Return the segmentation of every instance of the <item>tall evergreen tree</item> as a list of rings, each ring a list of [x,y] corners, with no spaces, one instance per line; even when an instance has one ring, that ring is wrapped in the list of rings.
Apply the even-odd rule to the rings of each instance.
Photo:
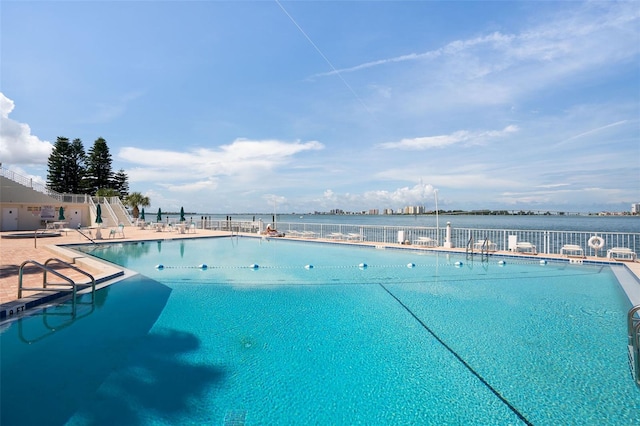
[[[103,188],[110,188],[112,185],[113,174],[112,169],[112,160],[106,140],[100,136],[94,143],[93,147],[89,150],[87,160],[87,172],[86,179],[89,189],[91,195],[95,195],[98,189]]]
[[[85,163],[86,161],[86,154],[81,140],[77,138],[73,140],[70,146],[70,154],[67,161],[68,165],[69,181],[70,187],[69,192],[76,194],[86,193],[86,189],[84,186],[84,179],[86,171]]]
[[[61,193],[70,192],[68,165],[67,159],[71,156],[71,146],[68,138],[58,136],[48,160],[47,186],[52,190]]]
[[[123,198],[129,194],[129,190],[128,177],[123,169],[121,169],[113,175],[113,179],[112,186],[115,190],[119,192],[120,196]]]

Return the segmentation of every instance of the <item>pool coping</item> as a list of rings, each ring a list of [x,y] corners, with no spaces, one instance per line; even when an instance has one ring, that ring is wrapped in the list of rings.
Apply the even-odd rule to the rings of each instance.
[[[75,266],[95,271],[92,275],[98,276],[95,278],[96,290],[97,290],[134,274],[134,272],[106,261],[90,256],[84,255],[77,251],[67,248],[66,245],[55,245],[49,246],[48,250],[55,256]],[[46,304],[56,304],[69,298],[70,296],[68,292],[40,292],[12,301],[0,304],[0,322],[10,318],[15,315],[28,311],[32,309],[41,307]],[[79,290],[77,294],[89,293],[90,289]]]

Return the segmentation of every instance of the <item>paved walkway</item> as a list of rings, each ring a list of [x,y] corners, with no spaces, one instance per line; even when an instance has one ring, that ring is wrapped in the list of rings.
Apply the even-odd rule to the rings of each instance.
[[[77,263],[77,258],[59,249],[61,245],[91,243],[75,230],[61,231],[59,236],[34,239],[34,232],[17,232],[31,236],[27,238],[6,238],[6,234],[16,234],[16,232],[4,232],[0,234],[0,304],[17,300],[18,296],[19,272],[20,265],[25,261],[32,260],[42,264],[51,258],[57,258],[70,263]],[[196,230],[196,233],[157,232],[151,229],[140,229],[136,227],[125,227],[124,232],[125,237],[115,237],[109,238],[109,229],[102,229],[103,242],[149,240],[172,238],[188,238],[225,235],[229,234],[220,231]],[[42,287],[43,274],[41,269],[28,263],[23,270],[23,287]],[[83,264],[80,268],[90,273],[97,279],[113,274],[113,270],[109,269],[97,264]],[[50,265],[75,281],[84,283],[88,280],[84,275],[55,262]],[[23,297],[37,293],[24,291]]]
[[[85,256],[79,256],[59,246],[71,244],[91,243],[75,230],[61,231],[60,236],[33,239],[33,232],[24,232],[31,237],[18,239],[3,237],[16,232],[8,232],[0,233],[0,276],[0,304],[17,301],[18,297],[19,268],[24,261],[33,260],[42,264],[52,257],[59,258],[66,262],[80,264],[82,269],[92,274],[97,280],[114,274],[117,268],[113,267],[106,267],[103,263],[87,261]],[[125,227],[124,232],[125,237],[109,238],[109,229],[103,230],[103,241],[132,241],[199,237],[218,236],[228,235],[228,232],[197,229],[195,233],[159,232],[154,229],[140,229],[136,227]],[[43,274],[41,269],[32,265],[27,265],[23,271],[23,287],[42,287]],[[87,278],[83,275],[54,262],[54,268],[77,282],[87,282]],[[636,276],[640,278],[640,262],[624,262]],[[464,253],[464,249],[448,249],[438,248],[438,250]],[[554,258],[562,258],[560,255],[537,255],[537,257]],[[25,292],[22,297],[32,296],[38,292]],[[607,261],[602,258],[589,257],[584,260],[594,260]],[[420,249],[420,246],[410,246],[406,248]],[[362,244],[380,245],[380,243],[357,243]],[[434,250],[432,247],[425,250]],[[343,244],[351,244],[349,241]],[[497,252],[503,254],[507,252]]]

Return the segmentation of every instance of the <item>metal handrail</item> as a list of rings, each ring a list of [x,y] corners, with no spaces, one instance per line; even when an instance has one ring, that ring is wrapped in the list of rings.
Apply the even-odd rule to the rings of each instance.
[[[32,260],[26,260],[20,265],[19,272],[19,278],[18,299],[22,298],[22,290],[31,291],[49,291],[53,292],[60,291],[72,291],[74,299],[76,295],[76,285],[74,281],[70,278],[36,261]],[[38,267],[44,271],[48,271],[62,279],[68,282],[69,287],[70,285],[71,290],[66,290],[58,288],[52,289],[46,288],[46,286],[35,288],[23,287],[23,271],[25,266],[30,263]],[[62,283],[61,283],[55,285],[65,285],[67,284]]]
[[[488,262],[489,254],[489,240],[486,236],[481,247],[481,260],[487,260]]]
[[[94,244],[97,244],[97,242],[83,232],[82,231],[80,228],[77,228],[76,231],[80,234],[86,238]]]
[[[640,316],[637,319],[635,316],[636,313],[640,314],[640,305],[636,305],[629,310],[627,316],[627,321],[628,335],[629,339],[631,339],[633,334],[633,330],[635,326],[636,323],[640,322]]]
[[[37,238],[38,232],[45,233],[45,232],[49,232],[52,230],[44,228],[45,229],[41,228],[40,229],[36,229],[34,232],[34,248],[37,248]]]
[[[34,339],[26,339],[23,332],[22,321],[18,321],[19,327],[19,336],[21,340],[27,343],[33,343],[42,339],[55,332],[72,324],[75,320],[93,313],[95,301],[95,280],[93,276],[85,271],[69,263],[57,258],[50,258],[43,264],[33,260],[28,260],[22,263],[19,269],[19,279],[18,298],[22,298],[22,291],[39,291],[62,292],[72,292],[71,312],[57,313],[59,312],[51,313],[43,310],[43,324],[50,332]],[[32,264],[43,270],[43,287],[23,287],[23,273],[24,267],[28,264]],[[57,262],[90,278],[92,282],[89,284],[77,284],[70,278],[53,269],[48,266],[51,262]],[[77,315],[77,293],[78,287],[86,288],[91,285],[91,301],[85,304],[90,304],[91,308],[89,312],[79,317]],[[72,319],[56,326],[53,326],[48,323],[48,316],[52,315],[56,316],[69,315]],[[67,282],[65,283],[46,283],[46,275],[49,272]],[[47,288],[47,285],[53,285],[58,286],[55,288]],[[68,290],[59,286],[69,286]]]
[[[629,361],[633,378],[638,386],[640,386],[640,305],[636,305],[630,309],[627,316]]]
[[[51,262],[56,262],[68,268],[75,270],[75,271],[88,277],[91,281],[91,299],[93,304],[94,299],[95,289],[95,279],[92,275],[76,266],[62,260],[58,258],[50,258],[43,264],[48,267]],[[43,287],[47,286],[46,279],[47,269],[44,270],[43,277]],[[86,285],[80,284],[84,287]],[[90,284],[86,284],[87,287]]]
[[[56,258],[50,258],[43,264],[33,260],[27,260],[22,263],[19,268],[19,276],[18,299],[21,299],[23,291],[37,291],[60,292],[72,292],[72,297],[73,315],[75,315],[75,310],[77,291],[79,286],[85,288],[91,285],[91,304],[95,299],[95,280],[92,275],[68,263]],[[23,287],[23,280],[24,268],[27,264],[31,264],[39,268],[44,271],[43,278],[43,287]],[[72,279],[53,269],[48,266],[49,261],[56,261],[91,278],[91,284],[76,284]],[[65,283],[46,284],[46,273],[49,272],[67,282]],[[55,288],[48,288],[47,285],[55,285]],[[70,288],[59,288],[66,286]]]
[[[473,242],[474,240],[473,236],[470,236],[466,246],[466,256],[468,259],[470,255],[472,258],[474,254],[473,247]]]

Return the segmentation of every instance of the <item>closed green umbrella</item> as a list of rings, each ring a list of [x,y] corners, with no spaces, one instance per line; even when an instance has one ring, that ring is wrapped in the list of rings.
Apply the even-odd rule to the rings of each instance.
[[[104,223],[103,222],[103,220],[101,216],[101,207],[99,203],[96,208],[96,218],[95,223],[100,224]]]
[[[144,221],[145,219],[145,213],[144,208],[142,208],[140,216],[140,219]]]
[[[184,222],[186,220],[184,216],[184,209],[185,208],[181,207],[180,212],[180,217],[179,221],[182,222]]]
[[[162,222],[162,213],[160,208],[158,209],[157,218],[156,217],[157,221],[158,222]]]
[[[59,209],[59,213],[58,220],[61,221],[65,220],[64,212],[64,208],[61,206]]]

